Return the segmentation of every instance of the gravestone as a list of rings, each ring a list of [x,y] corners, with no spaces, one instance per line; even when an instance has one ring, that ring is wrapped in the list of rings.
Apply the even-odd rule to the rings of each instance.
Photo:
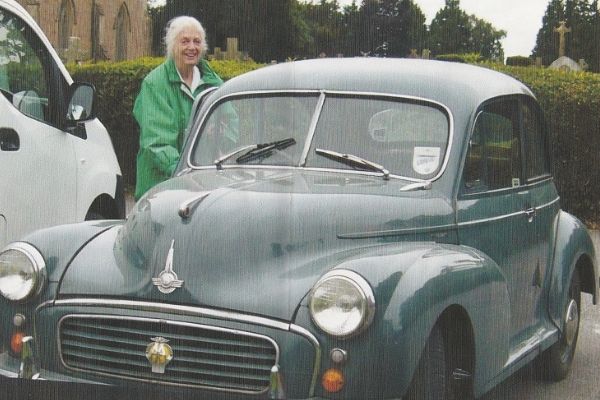
[[[554,32],[557,32],[559,35],[559,56],[556,60],[552,62],[549,68],[554,69],[565,71],[580,71],[582,70],[579,64],[570,58],[565,55],[565,35],[571,32],[571,28],[567,28],[566,21],[561,21],[558,27],[554,28]]]

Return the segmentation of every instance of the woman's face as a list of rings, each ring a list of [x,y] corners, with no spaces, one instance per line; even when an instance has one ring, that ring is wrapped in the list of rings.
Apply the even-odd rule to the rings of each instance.
[[[177,68],[181,70],[188,66],[193,66],[198,64],[201,54],[202,38],[199,32],[192,28],[185,28],[176,37],[174,49],[174,57]]]

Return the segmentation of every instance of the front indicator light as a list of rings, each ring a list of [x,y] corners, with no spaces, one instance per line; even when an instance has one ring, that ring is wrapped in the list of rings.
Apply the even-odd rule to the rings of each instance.
[[[339,392],[343,388],[345,381],[344,376],[341,370],[337,369],[329,369],[324,372],[322,378],[322,385],[325,391],[330,393],[334,393]]]
[[[21,352],[23,347],[23,339],[26,335],[22,332],[18,331],[14,332],[11,338],[10,345],[12,351],[14,355],[20,355]]]

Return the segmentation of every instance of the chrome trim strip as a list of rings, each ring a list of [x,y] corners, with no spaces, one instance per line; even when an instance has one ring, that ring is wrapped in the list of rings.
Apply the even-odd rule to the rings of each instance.
[[[448,118],[448,140],[443,162],[437,175],[432,178],[426,180],[432,182],[438,179],[444,173],[448,163],[454,139],[454,119],[452,111],[445,105],[437,101],[417,96],[403,95],[381,92],[342,91],[328,90],[265,90],[247,91],[228,94],[218,99],[212,104],[203,117],[198,127],[202,126],[207,116],[215,105],[232,97],[240,97],[253,95],[276,94],[315,94],[319,93],[321,96],[329,94],[334,95],[344,95],[368,97],[375,97],[393,99],[400,99],[416,101],[431,104],[443,109],[446,113]],[[191,152],[188,152],[186,159],[187,166],[192,170],[209,168],[214,170],[215,166],[196,166],[191,164]],[[409,178],[391,174],[390,176],[412,181],[419,182],[424,181],[423,179]],[[192,140],[195,144],[200,129],[196,129]],[[315,116],[313,113],[313,121]]]
[[[450,224],[446,225],[441,225],[428,227],[412,228],[399,229],[380,231],[361,232],[347,233],[337,234],[337,238],[342,239],[359,239],[383,237],[396,236],[411,234],[430,233],[436,233],[450,230],[456,227],[454,224]]]
[[[486,223],[496,221],[521,215],[525,215],[527,214],[526,210],[516,212],[512,213],[493,217],[470,221],[463,222],[459,222],[458,225],[459,227],[475,225],[475,224]],[[535,207],[535,210],[540,210],[547,207],[551,206],[559,201],[559,196],[557,198],[545,204]]]
[[[559,202],[560,198],[561,197],[558,197],[553,200],[549,202],[536,207],[535,206],[535,210],[540,210],[551,206]]]
[[[223,320],[228,320],[258,325],[285,331],[289,331],[289,323],[286,323],[262,317],[247,315],[238,313],[215,310],[206,308],[159,303],[146,302],[140,301],[117,300],[103,299],[89,299],[82,298],[78,299],[67,299],[55,301],[54,306],[71,306],[119,308],[139,311],[143,311],[167,313],[173,313],[179,315],[186,315],[200,317],[205,317]]]
[[[339,169],[315,167],[278,166],[270,165],[224,165],[220,170],[233,169],[259,169],[282,170],[295,170],[323,172],[328,172],[342,174],[364,175],[369,176],[377,177],[381,179],[381,173],[374,171],[343,169]],[[405,177],[393,174],[390,173],[389,177],[405,181],[419,183],[424,183],[428,181],[416,178]],[[192,169],[197,171],[204,170],[210,170],[214,171],[214,166],[202,166]]]
[[[309,151],[316,131],[316,127],[321,114],[322,110],[326,97],[325,93],[321,92],[318,102],[312,117],[302,154],[300,160],[300,167],[305,167]]]
[[[90,374],[143,382],[149,382],[181,387],[199,388],[223,392],[250,394],[259,394],[266,393],[269,389],[269,384],[264,390],[258,391],[252,391],[236,389],[218,388],[211,386],[178,383],[165,381],[130,377],[111,373],[73,367],[66,364],[63,358],[63,354],[60,337],[60,329],[63,322],[67,319],[77,318],[94,320],[95,319],[133,321],[146,322],[169,325],[189,327],[236,334],[237,335],[265,339],[273,345],[276,351],[276,360],[275,364],[279,364],[280,350],[278,344],[271,338],[267,336],[239,330],[206,325],[152,318],[98,315],[90,314],[67,314],[60,319],[57,326],[57,338],[59,355],[61,363],[66,369],[73,371],[89,373]]]
[[[321,366],[322,352],[320,344],[315,336],[310,332],[304,328],[300,326],[294,324],[290,324],[290,332],[298,334],[305,337],[307,339],[312,343],[315,350],[315,362],[313,372],[313,376],[311,380],[311,384],[309,389],[309,393],[308,397],[313,397],[317,382],[318,376]]]

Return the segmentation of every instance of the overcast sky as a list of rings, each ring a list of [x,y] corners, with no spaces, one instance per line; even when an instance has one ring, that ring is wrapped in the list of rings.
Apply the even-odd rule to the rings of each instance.
[[[460,7],[468,14],[473,14],[491,23],[497,29],[504,29],[507,33],[507,37],[501,42],[506,56],[522,55],[529,56],[535,45],[536,35],[542,24],[542,18],[550,0],[460,0]],[[413,0],[421,9],[425,15],[429,24],[436,14],[445,4],[445,0]],[[337,0],[342,5],[351,4],[353,0]],[[357,4],[361,5],[361,0],[357,0]]]

